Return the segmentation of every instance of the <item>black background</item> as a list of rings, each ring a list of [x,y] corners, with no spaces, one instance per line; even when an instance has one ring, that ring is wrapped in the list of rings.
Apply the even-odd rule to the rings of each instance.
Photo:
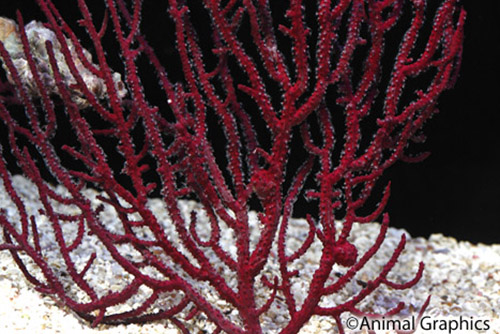
[[[460,77],[454,89],[443,94],[439,104],[441,112],[430,121],[425,132],[427,136],[427,148],[433,153],[427,160],[419,164],[399,164],[387,173],[392,180],[392,196],[387,210],[391,215],[392,226],[406,227],[413,235],[427,235],[431,233],[440,233],[475,242],[496,243],[500,242],[500,109],[498,101],[500,89],[500,21],[498,17],[500,6],[498,1],[471,1],[463,1],[467,14],[463,60]]]
[[[500,18],[500,3],[495,0],[484,1],[470,0],[462,2],[468,13],[465,31],[465,42],[461,74],[454,89],[443,93],[439,105],[441,112],[426,125],[427,141],[423,148],[433,153],[426,161],[418,164],[398,163],[387,171],[386,178],[392,180],[391,198],[386,211],[391,215],[391,225],[405,228],[414,236],[428,236],[432,233],[439,233],[474,242],[500,243],[500,102]],[[0,15],[15,18],[14,8],[20,8],[26,22],[32,19],[43,19],[34,1],[1,1],[0,6]],[[55,1],[63,4],[61,8],[76,15],[76,1]],[[150,7],[146,15],[161,15],[167,18],[163,4],[156,8]],[[171,47],[165,45],[164,53],[173,52]],[[143,19],[143,25],[149,21]]]

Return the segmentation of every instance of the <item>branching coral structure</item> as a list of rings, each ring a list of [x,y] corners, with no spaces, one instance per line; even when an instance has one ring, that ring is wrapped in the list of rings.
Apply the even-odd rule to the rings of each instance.
[[[141,1],[107,0],[102,22],[96,23],[85,0],[74,1],[82,17],[77,23],[84,28],[92,44],[83,46],[74,30],[51,0],[36,0],[47,20],[25,24],[20,12],[15,20],[0,18],[0,57],[4,72],[0,90],[0,122],[5,130],[3,152],[15,158],[17,168],[34,184],[40,207],[33,213],[26,206],[6,159],[0,159],[0,176],[13,204],[0,212],[3,239],[0,250],[10,252],[28,280],[41,292],[51,294],[91,324],[141,322],[167,318],[186,334],[186,322],[203,314],[213,326],[214,333],[263,334],[262,319],[276,308],[281,308],[284,320],[275,333],[296,334],[314,316],[332,318],[343,334],[342,314],[375,315],[362,308],[363,300],[378,288],[409,289],[418,282],[424,269],[422,262],[409,281],[393,281],[389,276],[405,246],[404,235],[377,275],[359,281],[358,273],[376,254],[384,240],[390,217],[383,210],[389,198],[390,183],[380,192],[376,186],[384,171],[398,161],[418,162],[427,154],[411,155],[409,144],[423,142],[422,127],[437,111],[437,99],[443,91],[452,87],[457,77],[461,57],[465,11],[453,0],[444,0],[431,17],[425,0],[288,0],[281,15],[272,0],[202,0],[204,13],[212,23],[202,32],[188,1],[168,0],[168,10],[182,79],[176,79],[162,62],[140,29],[146,24]],[[93,283],[91,275],[100,259],[95,251],[83,262],[74,260],[94,243],[99,243],[114,262],[112,279],[123,282],[114,290],[104,291]],[[353,225],[375,221],[382,216],[382,226],[372,246],[362,253],[349,241]],[[154,73],[165,102],[161,107],[151,102],[144,80],[143,60],[147,60],[149,73]],[[306,215],[298,238],[289,234],[290,218],[298,206],[316,208]],[[120,74],[110,62],[104,38],[112,33],[122,62]],[[362,287],[348,299],[326,305],[322,302],[354,282]],[[308,278],[301,274],[303,259],[313,248],[320,253]],[[149,296],[122,312],[115,307],[133,299],[140,289],[148,289]],[[72,138],[59,148],[54,141],[62,129],[61,122],[71,129]],[[167,217],[157,215],[149,203],[156,195]],[[184,211],[179,203],[186,199],[196,201],[196,209]],[[389,67],[384,52],[398,44]],[[395,315],[406,306],[402,301],[384,315]],[[209,303],[203,290],[215,294],[221,303]],[[46,255],[55,251],[61,257],[58,263],[49,262]],[[110,212],[121,223],[112,225],[105,222]],[[118,170],[110,162],[118,155],[122,162]],[[201,36],[211,35],[211,48],[207,48]],[[215,143],[211,134],[215,129],[223,140]],[[92,202],[87,187],[99,190]],[[370,205],[372,197],[382,197],[377,205]],[[107,142],[116,143],[111,154]],[[222,146],[225,156],[216,154]]]

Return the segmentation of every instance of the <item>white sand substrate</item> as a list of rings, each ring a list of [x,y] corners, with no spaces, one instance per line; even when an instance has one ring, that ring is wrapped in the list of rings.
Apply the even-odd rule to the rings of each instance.
[[[393,281],[404,282],[413,277],[421,260],[426,266],[422,280],[412,290],[394,291],[385,287],[378,289],[362,303],[362,309],[377,312],[383,312],[392,308],[401,300],[408,306],[402,312],[402,318],[416,314],[428,296],[432,295],[431,303],[425,313],[428,319],[439,319],[448,324],[455,319],[480,322],[489,325],[490,329],[485,331],[469,330],[451,332],[472,334],[479,333],[500,334],[500,245],[476,245],[434,233],[428,240],[421,238],[411,238],[405,230],[389,228],[385,241],[374,259],[370,261],[356,277],[356,281],[334,295],[321,301],[325,306],[343,302],[360,290],[365,282],[376,277],[382,266],[386,263],[403,234],[407,235],[407,245],[396,266],[389,276]],[[0,253],[0,334],[25,333],[47,334],[51,333],[122,334],[144,334],[148,333],[177,334],[181,333],[174,325],[165,320],[146,324],[136,324],[112,326],[102,325],[92,328],[68,309],[59,307],[51,296],[39,294],[26,280],[6,250]],[[122,288],[126,279],[119,280],[115,278],[127,276],[114,263],[106,250],[98,250],[99,260],[85,277],[92,285],[105,291]],[[321,251],[320,242],[315,241],[308,252],[293,265],[299,270],[302,281],[293,283],[298,285],[297,294],[302,286],[306,287]],[[380,229],[379,223],[354,225],[350,240],[362,252],[371,246]],[[36,199],[36,188],[23,177],[14,176],[14,184],[35,217],[41,204]],[[261,318],[264,334],[276,334],[288,321],[285,314],[273,306]],[[314,316],[302,330],[300,334],[325,333],[338,333],[332,320]],[[307,225],[303,220],[297,219],[290,222],[287,246],[298,247],[307,232]],[[72,256],[77,265],[80,258],[82,266],[99,244],[89,236]],[[192,333],[211,333],[213,329],[202,313],[187,324]],[[16,210],[6,194],[0,181],[0,207],[9,218],[16,219]],[[159,199],[153,199],[149,204],[156,216],[168,221],[164,207]],[[218,305],[222,303],[208,286],[200,286],[200,290],[205,294],[210,302]],[[105,210],[102,219],[106,220],[106,228],[113,229],[113,223],[118,224],[115,213]],[[185,213],[198,209],[196,203],[187,201],[179,203]],[[137,303],[148,296],[148,289],[141,289],[138,296],[129,303]],[[233,252],[230,244],[234,241],[230,235],[222,238],[229,253]],[[43,221],[43,217],[36,217],[40,229],[50,229],[49,223]],[[57,262],[58,253],[47,251],[46,256],[49,262]],[[268,274],[277,269],[277,265],[270,260],[264,269]],[[53,238],[49,232],[41,243],[49,248]],[[419,329],[417,333],[445,333],[449,330],[433,331]],[[87,196],[95,201],[96,192],[88,189]],[[340,276],[346,268],[337,267],[333,271]],[[264,289],[257,289],[256,295],[270,293]],[[72,236],[71,226],[65,226],[65,233]],[[376,333],[395,333],[390,330],[376,330]],[[346,313],[342,319],[346,321],[350,315]],[[352,333],[368,333],[365,329]],[[177,317],[182,320],[182,313]]]

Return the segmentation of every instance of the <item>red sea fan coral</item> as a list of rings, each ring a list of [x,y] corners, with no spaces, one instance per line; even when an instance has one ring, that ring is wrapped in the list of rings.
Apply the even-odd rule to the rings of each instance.
[[[389,220],[387,213],[372,247],[362,253],[349,241],[353,225],[371,222],[381,216],[389,197],[389,184],[371,214],[364,210],[381,174],[398,160],[418,161],[426,157],[408,155],[408,143],[422,141],[421,127],[436,111],[437,97],[454,84],[460,62],[465,14],[455,0],[444,0],[431,21],[424,0],[348,0],[288,1],[282,14],[274,2],[263,0],[203,0],[204,9],[183,1],[169,0],[168,7],[182,79],[174,81],[142,33],[142,1],[105,0],[106,10],[102,24],[96,25],[84,0],[77,0],[82,26],[93,44],[84,47],[51,0],[37,0],[48,22],[24,24],[21,12],[16,21],[1,18],[0,55],[5,73],[0,102],[0,119],[6,132],[3,150],[14,156],[18,167],[33,184],[39,207],[34,211],[28,208],[4,159],[0,159],[0,176],[12,202],[11,211],[0,211],[3,240],[0,250],[9,250],[26,277],[40,291],[51,294],[93,325],[168,319],[186,333],[186,323],[203,314],[215,333],[264,333],[263,318],[279,308],[284,320],[276,332],[284,334],[298,333],[313,315],[331,317],[343,333],[342,313],[365,314],[360,308],[363,300],[382,285],[395,289],[410,289],[422,276],[423,264],[417,269],[414,279],[400,284],[387,279],[405,246],[404,235],[377,276],[369,278],[349,299],[327,306],[320,302],[351,284],[383,243]],[[94,283],[91,274],[106,255],[112,262],[109,280],[120,282],[108,292]],[[148,72],[157,74],[158,90],[166,102],[162,108],[149,101],[144,79],[143,59],[149,60]],[[112,32],[122,60],[122,75],[111,67],[103,38]],[[303,232],[291,237],[292,211],[301,206],[318,208],[296,227]],[[313,249],[319,253],[308,277],[298,264]],[[64,129],[61,122],[71,129],[71,137],[59,148],[54,139]],[[196,11],[202,10],[212,23],[201,31]],[[383,53],[399,44],[389,67]],[[426,86],[405,92],[421,76]],[[196,200],[196,208],[184,209],[182,199]],[[223,140],[216,143],[210,133],[214,128]],[[405,308],[402,302],[387,313],[394,314]],[[135,301],[141,289],[149,291],[144,299]],[[117,306],[135,300],[127,310],[118,310]],[[118,156],[121,163],[117,171],[110,161]],[[54,263],[47,254],[55,251],[59,260]],[[419,37],[426,24],[433,29]],[[222,145],[226,156],[214,154]],[[153,209],[155,205],[161,206],[164,216]],[[63,156],[78,163],[66,165]],[[117,143],[110,154],[108,142]],[[57,182],[58,188],[52,187],[46,180]],[[88,252],[97,244],[101,250]],[[211,35],[210,48],[204,42]],[[209,294],[220,302],[212,303]]]

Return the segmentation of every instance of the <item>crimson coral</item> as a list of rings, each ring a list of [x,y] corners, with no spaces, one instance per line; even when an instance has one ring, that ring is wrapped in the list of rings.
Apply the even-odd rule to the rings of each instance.
[[[422,140],[421,127],[436,111],[437,97],[454,84],[460,63],[465,13],[453,0],[444,0],[437,10],[425,42],[418,38],[427,17],[425,0],[320,0],[312,7],[300,0],[290,0],[282,24],[267,0],[202,1],[211,20],[212,50],[201,46],[200,32],[185,1],[169,0],[169,7],[183,79],[175,83],[141,32],[142,1],[106,0],[106,13],[101,27],[96,25],[84,0],[77,0],[83,26],[91,40],[96,64],[51,0],[37,0],[48,23],[25,26],[20,12],[15,21],[2,20],[11,29],[0,34],[0,54],[6,75],[1,87],[0,117],[7,132],[7,145],[23,174],[35,184],[42,209],[37,213],[29,212],[4,159],[0,159],[0,174],[20,221],[12,220],[4,209],[0,214],[0,222],[4,235],[0,250],[9,250],[26,277],[39,291],[56,295],[61,302],[92,323],[126,323],[168,318],[185,333],[187,322],[204,313],[217,333],[263,333],[262,318],[282,301],[286,322],[279,334],[298,333],[313,315],[332,317],[342,334],[342,313],[364,314],[357,306],[383,284],[393,289],[410,289],[422,277],[423,263],[409,282],[396,284],[387,278],[405,247],[404,235],[383,269],[346,301],[325,307],[319,301],[342,290],[378,251],[386,235],[389,219],[384,213],[380,232],[371,247],[363,254],[349,241],[353,225],[371,222],[381,216],[389,197],[389,184],[372,214],[360,215],[383,172],[398,160],[417,162],[427,155],[412,157],[407,154],[408,142]],[[95,252],[82,269],[73,262],[87,233],[96,237],[131,280],[119,291],[101,293],[90,282],[88,274],[98,258]],[[48,220],[62,259],[60,265],[74,286],[68,286],[47,259],[40,241],[40,218]],[[288,243],[291,214],[303,197],[317,205],[317,215],[308,214],[300,246]],[[148,102],[137,60],[147,58],[168,104],[165,111]],[[301,274],[293,267],[316,242],[322,253],[302,297],[294,286]],[[125,70],[121,77],[109,65],[103,39],[111,26]],[[53,139],[59,130],[56,124],[61,117],[67,119],[77,143],[56,149]],[[113,306],[127,302],[143,285],[152,290],[151,296],[128,311],[112,313]],[[224,138],[225,160],[214,155],[215,143],[209,140],[210,117],[219,119],[217,126]],[[117,140],[116,150],[125,161],[119,173],[111,167],[103,139]],[[147,202],[157,190],[171,220],[161,222]],[[100,215],[107,208],[112,208],[121,222],[121,230],[110,230]],[[307,155],[301,167],[294,168],[290,161],[298,159],[290,154],[292,142],[300,142]],[[236,319],[217,304],[209,303],[201,288],[206,286],[237,314]],[[195,199],[204,209],[184,216],[178,203],[181,198]],[[409,81],[426,74],[427,86],[409,94],[404,89]],[[41,176],[43,167],[66,191],[65,196],[55,191]],[[94,206],[83,190],[89,185],[101,191],[100,205]],[[393,43],[400,44],[390,69],[383,53]],[[61,157],[62,152],[83,164],[84,168],[68,167]],[[385,38],[397,27],[406,29],[400,42]],[[65,225],[76,224],[79,230],[73,240],[64,234]],[[119,251],[124,244],[140,255],[137,261]],[[43,43],[34,48],[30,29],[36,29]],[[169,305],[153,308],[165,293],[172,297]],[[39,268],[39,276],[27,270],[27,257]],[[223,233],[232,232],[232,247],[222,244]],[[256,228],[250,221],[250,207],[258,209]],[[146,176],[149,169],[154,169],[159,180],[153,182]],[[119,183],[117,176],[129,178],[131,188]],[[387,314],[398,313],[405,306],[402,302]],[[257,289],[269,291],[266,298],[257,296]],[[102,120],[100,128],[93,125],[92,116]],[[216,65],[208,65],[207,56],[218,59]],[[306,17],[315,10],[314,23]],[[278,264],[269,275],[269,263]],[[153,268],[156,275],[144,271],[146,267]],[[365,126],[372,121],[374,132]],[[61,213],[60,207],[74,208]],[[137,141],[137,131],[145,138]],[[346,269],[337,276],[338,267]]]

